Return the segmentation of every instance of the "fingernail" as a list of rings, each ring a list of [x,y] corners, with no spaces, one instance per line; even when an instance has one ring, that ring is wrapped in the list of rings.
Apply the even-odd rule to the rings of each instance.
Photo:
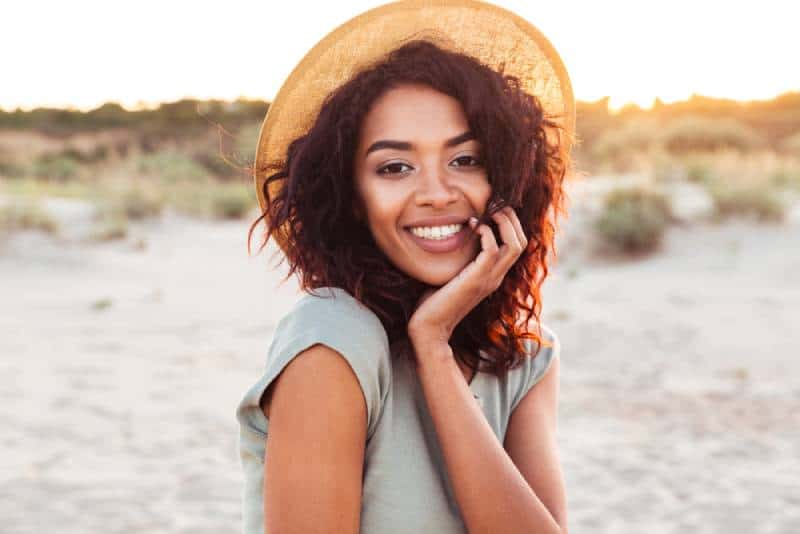
[[[476,217],[470,217],[468,221],[470,227],[474,229],[477,224],[478,220]]]

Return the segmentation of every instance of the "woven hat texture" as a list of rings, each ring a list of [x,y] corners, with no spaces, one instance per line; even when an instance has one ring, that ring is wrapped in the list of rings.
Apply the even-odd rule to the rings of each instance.
[[[571,84],[562,60],[547,38],[527,20],[504,8],[478,0],[402,0],[377,7],[352,18],[330,32],[307,53],[288,76],[270,105],[260,131],[256,152],[254,181],[261,210],[266,209],[267,199],[263,196],[262,186],[267,176],[264,166],[267,162],[285,158],[289,143],[310,129],[326,96],[362,69],[380,60],[388,53],[410,40],[423,38],[432,41],[445,48],[471,55],[487,66],[519,78],[524,90],[540,99],[546,113],[563,127],[566,138],[561,140],[569,149],[573,140],[575,125],[575,104]],[[273,197],[284,181],[270,183],[269,197]]]

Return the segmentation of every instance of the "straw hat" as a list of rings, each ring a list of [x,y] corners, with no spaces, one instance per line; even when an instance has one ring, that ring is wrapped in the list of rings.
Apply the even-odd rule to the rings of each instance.
[[[255,161],[255,185],[261,210],[268,204],[261,189],[268,175],[263,169],[268,160],[284,158],[291,141],[307,132],[313,124],[326,96],[364,67],[375,62],[408,40],[422,38],[433,41],[444,48],[471,55],[489,67],[518,77],[526,91],[539,99],[546,113],[554,117],[565,130],[567,151],[573,139],[575,124],[575,102],[567,72],[557,52],[543,34],[529,22],[510,11],[482,1],[472,0],[404,0],[386,4],[362,13],[336,28],[316,44],[303,58],[290,74],[271,103],[260,130]],[[273,197],[285,181],[281,180],[270,185],[269,196]],[[281,235],[278,231],[275,236],[282,248]]]

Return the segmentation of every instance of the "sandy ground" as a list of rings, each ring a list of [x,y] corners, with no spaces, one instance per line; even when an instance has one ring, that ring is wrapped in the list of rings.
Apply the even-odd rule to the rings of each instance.
[[[276,288],[285,268],[270,271],[271,246],[258,256],[246,256],[246,222],[204,223],[168,214],[160,221],[138,224],[129,239],[111,244],[87,244],[76,234],[83,211],[62,206],[62,214],[76,222],[61,240],[24,232],[0,243],[0,444],[0,531],[4,533],[239,533],[241,473],[234,410],[243,392],[259,375],[275,323],[297,297],[294,280]],[[563,347],[559,441],[569,500],[570,533],[794,533],[800,529],[800,215],[796,208],[785,226],[769,226],[743,221],[718,225],[697,223],[670,228],[661,253],[630,262],[597,257],[585,225],[594,197],[591,186],[575,193],[573,215],[559,234],[559,259],[544,287],[544,320],[559,333]],[[702,205],[683,193],[685,213],[702,211]]]

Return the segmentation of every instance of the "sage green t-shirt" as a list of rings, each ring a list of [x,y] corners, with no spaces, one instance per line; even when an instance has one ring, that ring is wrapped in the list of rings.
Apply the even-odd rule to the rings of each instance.
[[[445,462],[415,369],[402,358],[392,358],[386,332],[377,316],[343,289],[331,287],[315,290],[320,296],[305,293],[278,323],[269,349],[263,374],[245,393],[235,413],[240,425],[239,448],[244,475],[243,502],[243,534],[264,534],[263,500],[264,455],[269,423],[259,406],[262,394],[293,357],[315,344],[321,343],[335,350],[345,358],[357,376],[366,401],[368,422],[364,464],[361,511],[361,534],[466,533],[466,529],[448,478]],[[535,358],[526,358],[521,366],[508,372],[505,380],[484,372],[477,373],[469,386],[499,441],[503,442],[511,413],[529,389],[544,376],[552,360],[559,355],[560,343],[554,332],[542,323],[542,331],[553,344],[550,348],[543,346]],[[529,351],[533,343],[526,340]]]

